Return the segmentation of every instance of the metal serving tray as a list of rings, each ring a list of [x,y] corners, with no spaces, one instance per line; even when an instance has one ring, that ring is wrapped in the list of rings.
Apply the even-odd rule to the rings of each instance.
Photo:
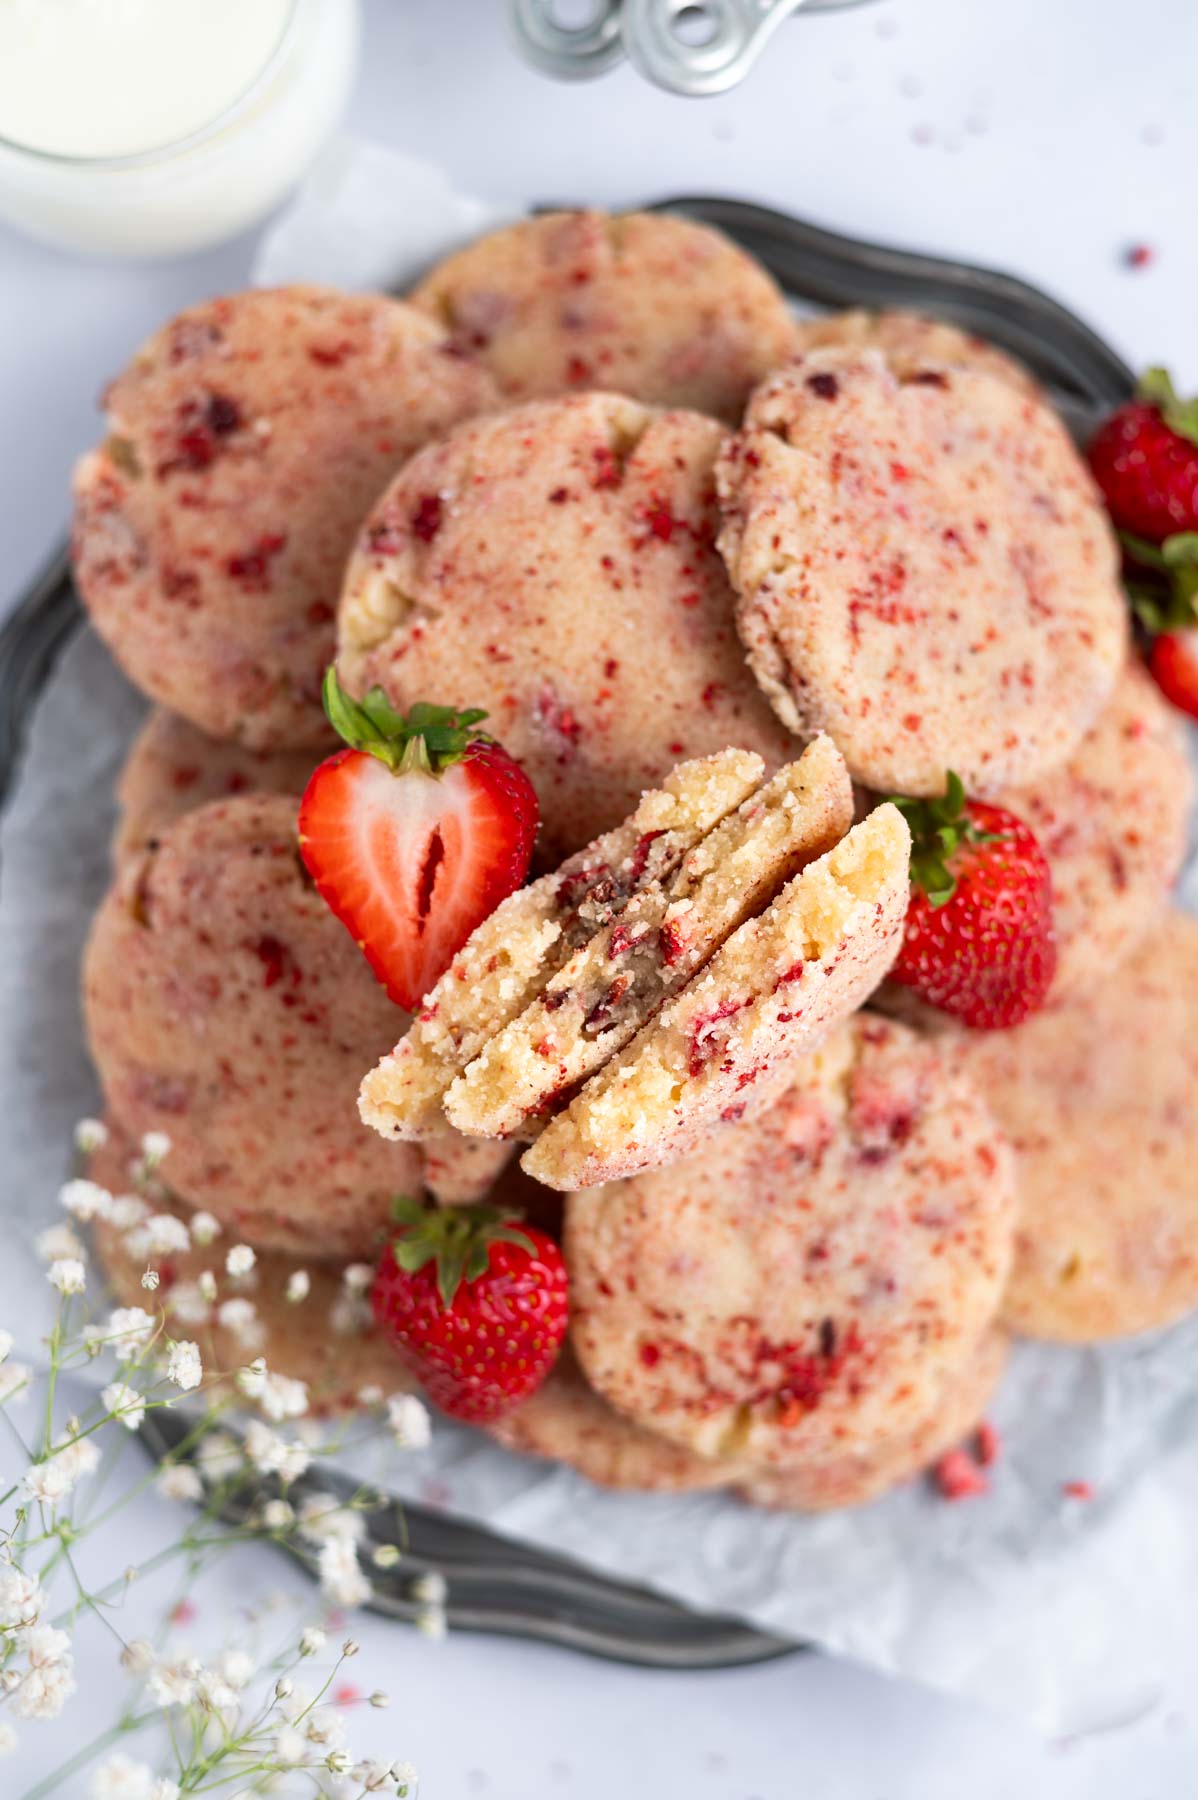
[[[417,1611],[407,1593],[414,1576],[439,1570],[448,1580],[448,1619],[452,1628],[535,1639],[627,1663],[670,1669],[727,1668],[792,1655],[803,1646],[728,1619],[703,1615],[641,1587],[592,1573],[583,1564],[500,1536],[430,1507],[403,1502],[403,1561],[392,1571],[372,1571],[378,1612],[407,1619]],[[1082,320],[1040,290],[1011,276],[949,260],[909,253],[842,237],[777,211],[722,197],[683,196],[656,202],[651,209],[682,213],[723,230],[757,257],[795,300],[819,308],[907,306],[938,316],[987,337],[1028,363],[1079,429],[1128,397],[1135,383],[1131,370]],[[64,546],[20,600],[0,630],[0,806],[12,792],[30,719],[63,648],[84,622]],[[148,1419],[141,1432],[151,1454],[162,1455],[186,1423],[160,1411]],[[392,1507],[371,1520],[375,1542],[397,1541]],[[335,1487],[338,1476],[322,1469],[321,1488]],[[304,1562],[308,1554],[298,1541],[293,1553]]]

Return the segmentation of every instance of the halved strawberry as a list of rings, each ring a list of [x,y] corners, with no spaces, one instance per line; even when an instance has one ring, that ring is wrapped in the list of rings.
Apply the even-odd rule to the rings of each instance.
[[[358,704],[344,693],[331,667],[325,678],[324,700],[329,719],[349,746],[319,765],[308,783],[298,812],[300,852],[322,898],[355,938],[388,995],[407,1011],[414,1011],[474,929],[526,878],[539,816],[536,796],[528,777],[499,744],[476,728],[486,715],[476,708],[462,711],[420,703],[401,715],[376,687]]]

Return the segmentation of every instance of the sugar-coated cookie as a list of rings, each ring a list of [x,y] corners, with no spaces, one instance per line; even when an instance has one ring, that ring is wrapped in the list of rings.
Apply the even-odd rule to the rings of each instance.
[[[149,339],[105,393],[107,436],[76,468],[73,550],[76,581],[93,622],[126,672],[145,692],[209,733],[261,749],[325,743],[329,731],[320,706],[321,677],[334,652],[334,618],[342,571],[360,521],[391,475],[418,446],[497,400],[486,371],[457,353],[440,327],[412,308],[380,295],[347,295],[328,288],[299,286],[234,294],[189,308]]]
[[[947,1452],[961,1444],[980,1421],[1003,1372],[1009,1347],[1004,1333],[997,1330],[987,1333],[965,1364],[951,1374],[926,1415],[912,1427],[875,1443],[869,1449],[756,1474],[738,1490],[744,1499],[774,1509],[813,1512],[864,1505],[923,1472]]]
[[[1003,1313],[1012,1330],[1028,1336],[1085,1343],[1166,1326],[1198,1304],[1198,919],[1174,912],[1155,927],[1128,961],[1095,978],[1089,990],[1007,1032],[960,1034],[950,1052],[961,1059],[1015,1147],[1021,1208],[1014,1267]]]
[[[686,219],[658,214],[580,211],[530,218],[484,237],[438,264],[410,298],[447,330],[463,352],[484,362],[507,397],[520,399],[600,387],[648,402],[690,407],[736,423],[752,385],[792,353],[796,333],[782,294],[764,268],[718,231]]]
[[[908,899],[910,834],[899,810],[889,805],[877,809],[831,850],[798,873],[762,913],[740,925],[701,971],[590,1080],[521,1158],[525,1171],[560,1191],[589,1188],[665,1165],[699,1151],[710,1132],[760,1112],[789,1080],[794,1059],[816,1046],[831,1027],[863,1004],[886,974],[899,948]]]
[[[1114,538],[1088,473],[1061,422],[1047,406],[992,375],[943,363],[910,371],[875,349],[815,349],[769,378],[754,392],[743,427],[720,457],[719,486],[725,519],[719,542],[738,596],[737,621],[752,667],[783,722],[801,734],[829,731],[857,780],[882,793],[937,794],[951,769],[979,799],[1040,779],[1070,756],[1111,692],[1126,657],[1127,617]]]
[[[830,1037],[768,1113],[711,1137],[700,1153],[678,1164],[567,1199],[564,1247],[571,1280],[572,1342],[584,1372],[597,1391],[634,1421],[701,1454],[742,1457],[762,1467],[863,1452],[920,1424],[991,1325],[1009,1270],[1015,1199],[1010,1152],[973,1087],[947,1064],[936,1045],[877,1015],[860,1014]]]
[[[843,759],[825,736],[754,792],[689,851],[673,874],[648,883],[574,952],[518,1017],[493,1036],[445,1094],[445,1113],[460,1132],[492,1136],[535,1135],[545,1117],[632,1038],[696,973],[743,922],[762,909],[798,870],[839,843],[852,822],[852,790]]]
[[[796,354],[826,347],[874,348],[883,351],[894,366],[902,368],[908,375],[928,366],[947,363],[996,376],[1027,396],[1039,397],[1039,385],[1025,366],[985,339],[942,320],[899,308],[873,312],[861,308],[798,321],[796,328]]]
[[[486,726],[525,767],[541,801],[541,866],[549,866],[616,824],[677,761],[741,745],[778,765],[794,747],[755,685],[737,638],[727,577],[715,547],[714,461],[723,433],[714,422],[689,412],[657,413],[609,393],[536,403],[466,424],[411,459],[368,517],[348,568],[339,614],[339,666],[343,684],[358,697],[377,683],[404,709],[419,700],[487,709]]]

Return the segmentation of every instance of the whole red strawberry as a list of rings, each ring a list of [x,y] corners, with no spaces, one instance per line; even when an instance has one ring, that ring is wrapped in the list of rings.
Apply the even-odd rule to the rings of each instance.
[[[1134,400],[1121,407],[1101,426],[1089,445],[1089,462],[1116,528],[1158,545],[1173,534],[1198,530],[1198,400],[1180,401],[1165,370],[1152,368],[1143,377]]]
[[[526,1398],[542,1383],[557,1358],[567,1329],[567,1275],[560,1248],[545,1232],[519,1222],[515,1215],[491,1206],[428,1208],[413,1200],[396,1201],[397,1234],[380,1262],[371,1295],[376,1320],[430,1398],[444,1412],[470,1423],[485,1423]]]
[[[324,701],[330,720],[349,747],[318,765],[299,805],[300,855],[326,904],[352,933],[390,998],[413,1012],[475,928],[526,878],[538,821],[538,801],[528,777],[499,744],[477,729],[486,713],[418,704],[405,715],[392,708],[381,688],[372,689],[359,704],[343,692],[331,667],[325,679]]]
[[[1035,837],[1023,822],[1001,807],[966,800],[960,779],[950,772],[944,799],[926,801],[896,800],[912,828],[911,892],[902,944],[891,978],[914,989],[925,1001],[974,1028],[989,1029],[1015,1026],[1041,1007],[1051,986],[1057,963],[1050,869]]]

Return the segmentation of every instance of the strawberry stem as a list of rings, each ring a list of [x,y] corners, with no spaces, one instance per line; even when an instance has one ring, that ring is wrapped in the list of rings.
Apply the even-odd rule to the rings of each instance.
[[[415,1273],[433,1261],[436,1265],[437,1286],[443,1308],[449,1311],[463,1280],[471,1283],[487,1272],[491,1244],[502,1241],[519,1245],[533,1254],[535,1245],[515,1221],[521,1216],[513,1210],[485,1204],[447,1207],[430,1206],[408,1196],[399,1196],[392,1202],[392,1212],[399,1229],[392,1246],[396,1263],[408,1273]]]
[[[355,701],[342,687],[333,664],[325,673],[322,692],[325,712],[335,731],[350,748],[374,755],[396,774],[418,772],[435,777],[462,760],[473,743],[493,741],[476,727],[488,716],[482,708],[455,709],[418,701],[405,715],[392,706],[381,686],[372,687],[361,701]]]
[[[1125,582],[1137,616],[1146,630],[1153,634],[1192,627],[1198,617],[1198,532],[1183,532],[1170,535],[1159,546],[1128,532],[1119,532],[1120,541],[1128,557],[1151,574],[1142,579],[1136,575]]]
[[[955,853],[966,844],[975,845],[999,841],[1002,834],[984,832],[974,825],[967,812],[964,785],[954,771],[947,771],[945,794],[928,800],[893,795],[892,802],[904,815],[911,829],[912,845],[910,869],[911,883],[925,894],[933,909],[946,905],[956,891],[957,878],[950,865]]]

